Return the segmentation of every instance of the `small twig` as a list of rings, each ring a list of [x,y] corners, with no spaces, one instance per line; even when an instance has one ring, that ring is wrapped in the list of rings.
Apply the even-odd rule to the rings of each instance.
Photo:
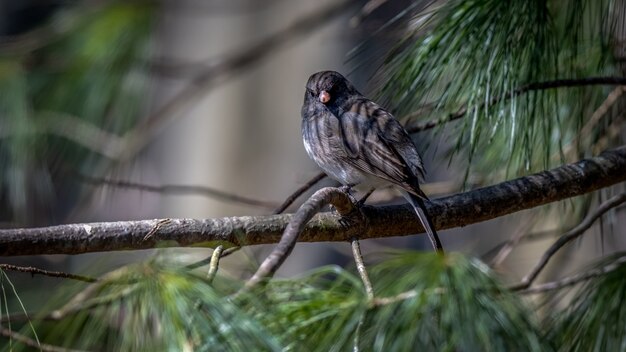
[[[560,289],[566,287],[572,286],[587,280],[604,275],[618,269],[620,265],[626,263],[626,256],[621,256],[610,264],[603,267],[592,270],[588,272],[570,276],[559,280],[541,284],[526,288],[519,288],[518,290],[520,294],[536,294]]]
[[[83,352],[83,350],[68,349],[63,347],[47,344],[41,343],[28,337],[11,330],[0,325],[0,335],[13,340],[20,342],[26,346],[31,347],[37,350],[45,352]]]
[[[181,194],[196,195],[220,199],[221,200],[270,209],[276,208],[277,203],[250,198],[226,192],[213,188],[202,186],[180,185],[159,185],[161,186],[143,184],[135,182],[111,179],[89,176],[82,174],[76,176],[83,182],[89,184],[98,186],[103,185],[111,186],[121,188],[132,189],[154,193],[171,194]]]
[[[351,243],[353,255],[356,265],[356,267],[363,283],[368,301],[372,301],[374,298],[374,292],[373,287],[369,278],[362,256],[358,239],[352,239]]]
[[[283,234],[280,241],[274,249],[263,262],[255,273],[246,283],[244,289],[248,290],[260,283],[268,278],[272,277],[292,251],[300,234],[310,219],[326,205],[332,204],[340,215],[347,217],[352,214],[355,209],[355,201],[348,194],[337,188],[327,187],[319,190],[312,195],[298,210],[292,217]]]
[[[65,278],[80,281],[92,283],[99,280],[96,278],[79,275],[68,273],[56,271],[50,271],[33,267],[26,267],[18,266],[7,264],[0,264],[0,269],[2,270],[15,271],[27,273],[31,273],[33,275],[38,274],[53,277]]]
[[[212,283],[217,273],[219,266],[219,261],[221,257],[221,255],[224,249],[224,245],[218,245],[214,250],[211,256],[210,261],[209,268],[207,274],[207,282]]]
[[[172,223],[172,220],[168,218],[164,219],[157,220],[153,227],[150,230],[143,238],[143,242],[149,239],[160,230],[162,226]]]
[[[191,270],[210,264],[210,263],[212,259],[212,255],[209,257],[187,265],[186,264],[185,268]],[[231,247],[223,250],[220,255],[220,259],[228,256],[236,252],[242,248],[243,247]]]
[[[520,290],[528,288],[538,276],[545,267],[551,258],[566,244],[582,235],[585,231],[591,227],[595,221],[608,211],[621,204],[626,202],[626,193],[622,193],[611,198],[601,204],[595,211],[590,214],[577,226],[562,236],[545,252],[536,266],[522,279],[520,283],[511,287],[512,290]]]
[[[326,177],[325,173],[321,172],[312,178],[299,188],[290,195],[274,212],[274,214],[280,214],[286,210],[295,200],[310,189],[316,184],[322,180]]]
[[[626,78],[620,77],[610,77],[589,77],[578,79],[562,79],[550,81],[529,83],[501,96],[495,97],[488,102],[480,104],[478,108],[486,106],[491,106],[501,101],[505,101],[518,96],[529,91],[534,91],[558,88],[573,87],[596,85],[626,85]],[[431,129],[443,124],[462,118],[468,113],[467,107],[463,107],[458,111],[447,116],[411,126],[406,129],[410,133],[415,133]],[[411,113],[410,116],[414,116],[418,113]]]
[[[353,352],[359,352],[360,350],[360,340],[361,330],[364,324],[366,313],[365,311],[361,313],[355,332],[353,342]]]

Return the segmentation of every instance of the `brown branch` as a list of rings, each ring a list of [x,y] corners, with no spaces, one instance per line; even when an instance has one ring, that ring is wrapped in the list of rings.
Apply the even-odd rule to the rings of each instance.
[[[140,121],[135,128],[124,135],[124,151],[117,159],[124,160],[129,160],[145,147],[162,129],[168,122],[176,117],[176,113],[183,107],[203,96],[209,91],[230,78],[244,70],[252,67],[256,63],[276,53],[278,49],[315,30],[341,15],[356,2],[352,0],[330,2],[328,6],[322,7],[313,13],[298,18],[282,30],[254,44],[246,46],[244,50],[225,57],[219,60],[205,71],[198,74],[188,86],[184,88],[155,112]]]
[[[325,173],[321,172],[312,178],[290,195],[274,212],[274,214],[280,214],[286,210],[295,200],[310,189],[316,184],[322,180],[326,177]]]
[[[337,188],[327,187],[319,190],[312,195],[298,210],[291,218],[279,242],[275,248],[262,263],[252,277],[246,282],[245,289],[249,290],[266,279],[271,278],[289,255],[293,249],[300,235],[309,221],[326,205],[332,204],[339,213],[343,216],[347,216],[355,210],[355,203],[348,194]],[[351,231],[347,229],[347,232],[353,232],[356,227]]]
[[[626,202],[626,193],[622,193],[611,198],[604,202],[590,214],[577,226],[559,238],[543,255],[535,267],[523,278],[519,284],[512,287],[512,289],[516,290],[528,288],[546,266],[550,259],[563,247],[568,243],[584,234],[586,230],[590,228],[596,220],[600,218],[605,213],[623,203]]]
[[[536,91],[559,88],[576,87],[599,85],[617,85],[621,86],[626,85],[626,78],[622,77],[609,77],[589,77],[577,79],[561,79],[549,81],[529,83],[501,96],[492,98],[488,103],[481,103],[478,108],[486,106],[493,106],[499,102],[508,100],[530,91]],[[412,126],[406,128],[409,133],[415,133],[431,129],[443,124],[462,118],[468,113],[467,107],[463,107],[458,111],[441,118],[428,121]],[[409,114],[408,117],[414,117],[422,114],[424,109],[420,108],[418,112]]]
[[[172,219],[170,223],[163,225],[148,239],[144,241],[144,236],[151,231],[159,220],[124,221],[118,222],[61,225],[41,228],[9,229],[0,230],[0,256],[48,254],[76,254],[89,252],[140,249],[169,246],[213,246],[223,243],[230,243],[238,246],[277,243],[293,215],[281,215],[232,217],[215,219]],[[464,226],[492,219],[523,210],[577,196],[626,181],[626,146],[578,162],[486,187],[433,200],[427,204],[427,212],[433,216],[435,228],[440,230]],[[374,207],[365,205],[362,210],[367,222],[367,228],[359,232],[363,224],[342,225],[335,214],[327,213],[318,214],[307,225],[299,238],[301,242],[348,241],[356,235],[362,239],[409,235],[424,232],[411,209],[403,205]]]
[[[97,186],[104,185],[128,189],[132,189],[155,193],[186,195],[195,195],[209,197],[235,203],[270,209],[276,208],[277,204],[273,202],[260,200],[222,191],[217,189],[203,186],[179,185],[150,185],[134,182],[96,177],[80,174],[76,176],[83,182]]]
[[[29,273],[32,275],[38,274],[53,277],[65,278],[80,281],[92,283],[98,281],[98,279],[91,277],[62,272],[56,271],[50,271],[33,267],[26,267],[18,266],[7,264],[0,264],[0,270],[11,271],[16,271],[20,272]]]

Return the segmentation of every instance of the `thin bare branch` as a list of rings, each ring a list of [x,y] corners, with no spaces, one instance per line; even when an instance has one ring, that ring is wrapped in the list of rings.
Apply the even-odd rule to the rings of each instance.
[[[520,294],[536,294],[556,290],[574,285],[606,274],[618,269],[620,265],[626,263],[626,256],[622,256],[617,258],[614,262],[606,266],[575,275],[570,276],[559,280],[545,283],[522,289],[523,288],[518,289]]]
[[[228,244],[243,246],[278,242],[293,215],[284,215],[234,217],[214,219],[172,219],[144,242],[143,237],[151,231],[160,220],[149,220],[63,225],[39,228],[5,229],[0,230],[0,256],[48,254],[75,254],[102,251],[112,251],[170,246],[190,246]],[[602,153],[598,156],[538,173],[493,185],[433,200],[426,205],[428,213],[433,217],[435,228],[440,230],[472,224],[492,219],[519,211],[577,196],[626,181],[626,146]],[[416,234],[424,231],[412,210],[404,205],[390,206],[363,206],[362,211],[367,221],[367,226],[364,230],[361,224],[344,225],[336,215],[331,213],[319,214],[307,225],[299,238],[302,242],[347,241],[358,235],[360,239],[376,238]]]
[[[312,195],[298,210],[291,218],[278,244],[274,249],[262,263],[252,277],[246,282],[245,289],[248,290],[265,280],[272,277],[294,248],[299,236],[303,231],[307,223],[326,205],[332,204],[335,208],[342,216],[347,217],[353,213],[355,209],[355,202],[349,194],[337,188],[327,187],[319,190]],[[357,221],[362,225],[365,221]],[[348,228],[345,232],[353,232]]]
[[[605,213],[623,203],[626,202],[626,193],[622,193],[611,198],[604,202],[584,219],[580,224],[559,238],[543,255],[535,267],[522,279],[520,283],[512,287],[512,289],[517,290],[528,288],[546,266],[550,259],[562,248],[568,243],[584,234],[586,230],[590,228],[596,220],[600,218]]]
[[[0,270],[11,271],[16,271],[20,272],[29,273],[34,276],[36,274],[48,276],[53,277],[65,278],[80,281],[92,283],[99,280],[96,278],[79,275],[56,271],[50,271],[33,267],[26,267],[18,266],[7,264],[0,264]]]
[[[326,178],[326,174],[322,172],[312,178],[299,188],[295,191],[288,197],[286,199],[274,212],[274,214],[280,214],[284,212],[295,200],[310,189],[316,184],[325,178]]]
[[[68,349],[63,347],[47,344],[41,343],[35,340],[11,330],[0,325],[0,335],[9,339],[14,340],[26,346],[31,347],[40,351],[47,352],[82,352],[83,350]]]
[[[102,178],[81,174],[76,176],[83,182],[96,186],[105,185],[114,187],[144,191],[153,193],[185,195],[195,195],[218,199],[229,202],[268,209],[274,209],[277,205],[277,203],[250,198],[232,193],[226,192],[213,188],[202,186],[180,185],[149,185],[135,182]]]
[[[626,78],[622,77],[615,77],[610,76],[606,77],[589,77],[577,79],[563,79],[541,82],[530,83],[522,86],[502,96],[492,98],[488,103],[479,104],[479,109],[486,105],[491,106],[496,104],[501,101],[505,101],[530,91],[535,91],[559,88],[588,86],[597,85],[616,85],[621,86],[626,85]],[[443,124],[463,118],[468,112],[467,107],[463,107],[458,111],[447,116],[438,119],[434,119],[426,122],[407,127],[408,133],[415,133],[431,129]],[[416,112],[407,116],[413,118],[424,113],[427,109],[421,108]]]
[[[356,238],[351,241],[352,250],[357,270],[358,271],[364,286],[367,298],[371,302],[374,298],[374,291],[365,266],[362,256],[359,242]]]

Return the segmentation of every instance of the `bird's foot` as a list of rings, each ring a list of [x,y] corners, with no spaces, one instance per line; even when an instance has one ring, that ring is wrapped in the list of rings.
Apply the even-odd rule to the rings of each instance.
[[[342,227],[350,227],[358,223],[361,216],[361,209],[360,209],[363,204],[361,200],[357,201],[357,200],[352,194],[352,185],[345,185],[340,187],[340,190],[345,193],[350,200],[354,207],[348,214],[340,214],[333,206],[332,208],[334,212],[340,216],[339,223]]]
[[[353,190],[352,187],[354,186],[350,185],[344,185],[338,188],[343,192],[349,194],[347,195],[351,195]]]

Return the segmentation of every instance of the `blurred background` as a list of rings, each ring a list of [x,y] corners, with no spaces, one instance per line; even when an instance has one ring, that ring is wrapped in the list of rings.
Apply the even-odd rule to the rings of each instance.
[[[431,1],[262,1],[248,0],[218,1],[132,1],[0,0],[0,221],[4,228],[83,222],[167,218],[209,218],[229,216],[271,214],[285,198],[320,172],[303,150],[300,132],[300,109],[307,77],[316,71],[329,69],[343,72],[366,95],[383,98],[380,93],[387,77],[376,74],[388,55],[418,21],[408,15],[431,5]],[[560,217],[563,207],[527,211],[478,225],[442,232],[445,248],[481,256],[501,242],[520,233],[536,232],[541,239],[521,248],[499,265],[499,270],[519,278],[551,239],[578,219],[574,216],[567,222]],[[436,197],[485,184],[490,178],[489,168],[476,171],[466,178],[467,154],[450,155],[454,145],[451,131],[438,130],[414,135],[428,170],[425,192]],[[12,258],[6,262],[73,272],[92,270],[99,272],[150,255],[155,251],[98,254]],[[279,273],[290,276],[326,263],[346,264],[351,260],[348,244],[299,244]],[[364,242],[364,252],[387,248],[430,248],[422,235]],[[256,247],[225,259],[224,268],[247,271],[270,250]],[[211,250],[172,249],[167,254],[188,260],[201,259]],[[606,241],[595,238],[580,244],[593,253],[603,252]],[[384,189],[373,196],[370,203],[402,202]],[[20,278],[42,288],[59,283],[53,278]],[[610,248],[623,248],[623,240],[611,238]],[[288,208],[291,212],[306,198],[306,194]],[[307,193],[332,182],[324,180]],[[531,172],[523,168],[507,177]],[[590,252],[581,250],[574,254],[586,257]],[[182,190],[171,185],[198,187]],[[538,220],[538,212],[552,215]],[[623,211],[615,224],[623,224]],[[400,112],[393,104],[388,109]]]

